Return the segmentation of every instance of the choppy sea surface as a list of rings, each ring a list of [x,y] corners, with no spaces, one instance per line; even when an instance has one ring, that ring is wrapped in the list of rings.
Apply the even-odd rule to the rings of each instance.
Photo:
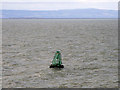
[[[3,88],[20,88],[18,87],[27,88],[117,88],[118,86],[118,27],[118,23],[116,19],[3,19],[2,35],[2,39],[3,43],[2,45],[3,53],[2,51],[3,59],[2,85]],[[65,69],[50,69],[49,67],[54,55],[57,50],[60,50],[62,55],[62,61],[64,65]]]

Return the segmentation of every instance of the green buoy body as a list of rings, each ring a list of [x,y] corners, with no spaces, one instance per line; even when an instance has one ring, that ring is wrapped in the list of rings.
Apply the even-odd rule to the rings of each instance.
[[[62,64],[61,54],[60,51],[56,51],[55,55],[52,61],[52,65],[51,63],[50,68],[56,68],[54,67],[60,68],[64,68],[64,66]]]

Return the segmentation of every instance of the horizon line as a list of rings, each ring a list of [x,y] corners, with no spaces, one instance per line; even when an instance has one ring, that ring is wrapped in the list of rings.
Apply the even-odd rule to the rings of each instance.
[[[66,10],[83,10],[92,9],[96,10],[94,9],[99,10],[107,10],[118,11],[120,9],[104,9],[100,8],[102,9],[98,8],[78,8],[74,9],[56,9],[52,10],[54,9],[50,10],[51,9],[45,10],[32,10],[28,9],[30,10],[26,9],[16,9],[20,11],[20,10],[23,11],[53,11]],[[17,10],[15,9],[3,9],[1,10],[0,8],[0,11],[5,10]]]
[[[80,2],[76,1],[72,2],[74,1],[70,2],[72,1],[66,2],[61,1],[59,2],[54,2],[56,1],[52,2],[22,2],[24,1],[20,2],[3,2],[5,1],[1,2],[2,3],[89,3],[87,2],[94,3],[120,3],[120,1],[117,2],[113,1],[97,1],[99,2],[95,1],[91,1],[93,2],[87,1],[88,2],[82,1],[78,1]]]

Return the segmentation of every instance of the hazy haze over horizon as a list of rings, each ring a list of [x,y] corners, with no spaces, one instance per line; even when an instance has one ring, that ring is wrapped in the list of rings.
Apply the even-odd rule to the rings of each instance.
[[[90,0],[92,1],[88,0],[56,0],[58,1],[54,0],[3,0],[2,3],[2,9],[17,10],[57,10],[72,9],[82,9],[91,8],[102,9],[113,10],[117,10],[118,8],[118,0],[114,0],[108,1],[110,0]]]

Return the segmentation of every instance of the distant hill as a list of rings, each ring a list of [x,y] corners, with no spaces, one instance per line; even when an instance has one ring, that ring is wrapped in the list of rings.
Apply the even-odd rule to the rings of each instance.
[[[38,11],[22,10],[2,10],[2,18],[118,18],[118,11],[116,10],[111,10],[95,9],[74,9],[70,10],[62,10],[54,11],[56,10],[50,11]]]

